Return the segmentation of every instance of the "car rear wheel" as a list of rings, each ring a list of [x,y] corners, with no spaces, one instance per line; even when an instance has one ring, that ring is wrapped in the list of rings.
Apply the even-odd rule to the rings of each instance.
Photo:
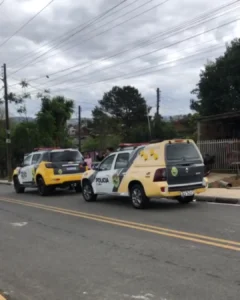
[[[50,192],[50,188],[49,187],[45,185],[44,179],[42,177],[38,177],[37,179],[37,183],[39,195],[43,196],[47,196]]]
[[[146,195],[143,187],[139,184],[134,184],[130,189],[130,196],[133,207],[137,209],[143,209],[148,207],[149,203],[149,199]]]
[[[16,193],[24,193],[25,189],[25,187],[21,185],[19,181],[17,176],[14,176],[13,183],[14,181],[14,188]]]
[[[82,190],[83,196],[85,200],[85,201],[90,202],[96,201],[97,195],[95,194],[94,193],[91,183],[88,181],[84,181],[83,184]]]
[[[194,195],[191,196],[181,197],[178,198],[179,203],[183,204],[187,204],[193,201],[194,199]]]

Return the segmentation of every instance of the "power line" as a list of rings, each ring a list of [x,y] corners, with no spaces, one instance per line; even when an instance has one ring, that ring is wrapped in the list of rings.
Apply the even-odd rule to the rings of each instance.
[[[218,46],[220,45],[214,45],[216,46],[212,46],[202,50],[204,50],[205,51],[201,51],[194,54],[176,59],[165,62],[162,62],[161,65],[166,65],[171,64],[175,62],[183,61],[183,60],[197,56],[200,54],[208,53],[209,52],[215,50],[213,49],[217,50],[223,47],[225,45]],[[109,78],[104,80],[85,84],[80,86],[76,86],[75,88],[82,87],[103,82],[114,79],[122,80],[126,79],[123,77],[123,78],[120,76],[116,76],[118,77]],[[154,66],[138,70],[135,71],[130,73],[131,75],[132,73],[134,74],[141,71],[151,69],[153,69],[159,66],[158,64],[158,66]],[[176,66],[172,66],[168,67],[166,67],[156,70],[163,70],[171,68]],[[50,89],[53,87],[51,86],[47,88]],[[133,78],[134,76],[132,76],[128,78]],[[141,75],[145,75],[145,73],[143,74],[139,74]],[[71,91],[73,88],[75,87],[71,87]],[[127,74],[129,73],[125,74],[123,75],[129,75]],[[42,90],[44,89],[42,88],[40,89]],[[53,92],[56,93],[57,91]],[[138,75],[136,76],[137,78],[138,76]],[[37,88],[38,89],[39,91],[39,88]],[[153,70],[152,72],[154,72]],[[147,72],[146,74],[148,74]],[[34,86],[33,88],[35,88]],[[62,90],[61,88],[60,90]]]
[[[201,46],[206,43],[212,42],[215,40],[211,39],[213,40],[208,40],[208,41],[195,44],[194,47],[194,48],[200,46]],[[184,47],[183,49],[179,49],[176,54],[178,54],[185,51],[190,49],[193,48],[193,47]],[[154,61],[159,61],[160,57],[161,58],[165,56],[162,56],[155,58],[152,60],[148,60],[148,63]],[[69,81],[66,81],[62,82],[58,83],[60,82],[58,82],[50,86],[52,87],[63,83],[67,83]],[[71,79],[71,83],[78,83],[78,80],[77,82],[73,82]],[[115,69],[116,72],[119,71]],[[47,83],[50,81],[45,82]]]
[[[71,90],[81,88],[87,86],[93,85],[105,82],[112,80],[116,81],[119,80],[123,80],[140,77],[148,74],[158,72],[158,71],[167,69],[170,67],[160,68],[155,70],[151,70],[159,66],[151,66],[151,67],[140,69],[136,71],[129,73],[124,74],[123,77],[121,76],[107,78],[103,80],[90,83],[88,83],[74,87],[71,87]],[[193,57],[198,55],[199,54],[203,54],[209,52],[213,50],[213,48],[212,46],[209,50],[201,52],[196,53],[192,55],[173,60],[163,63],[161,64],[168,64],[176,62],[178,62],[187,58]],[[145,72],[138,74],[134,75],[134,74],[142,71],[146,71],[147,69],[147,72]],[[218,49],[221,47],[219,46],[215,47]],[[220,46],[223,47],[224,45]],[[131,76],[126,76],[129,75]]]
[[[161,70],[163,70],[173,68],[177,66],[169,66],[167,67],[161,68],[150,72],[146,72],[143,74],[140,75],[145,75],[150,73],[159,72]],[[85,104],[93,106],[96,106],[97,104],[98,103],[94,103],[90,101],[81,101],[81,104]],[[201,53],[197,53],[197,55],[205,53],[211,51],[213,51],[213,49],[209,49],[208,51],[205,51]],[[220,46],[222,47],[216,47],[216,50],[223,47],[224,45]],[[192,57],[196,56],[196,54],[189,56],[189,58]],[[188,58],[186,57],[184,58],[178,59],[178,61],[182,60],[183,59]],[[132,77],[128,77],[131,78],[135,76],[130,76]],[[173,61],[172,62],[168,62],[168,63],[172,63]],[[176,59],[175,61],[177,61]],[[55,91],[54,93],[56,93]],[[183,63],[184,65],[184,62]],[[32,95],[32,92],[31,93]]]
[[[160,34],[155,35],[150,39],[141,42],[137,45],[133,44],[132,48],[125,49],[113,54],[109,56],[104,57],[97,62],[101,62],[120,55],[129,51],[132,50],[145,47],[149,45],[154,44],[159,42],[159,40],[155,41],[157,39],[162,36],[166,35],[169,33],[174,33],[170,36],[173,36],[182,31],[193,28],[201,24],[212,20],[219,17],[219,15],[215,16],[212,16],[209,20],[205,18],[209,17],[207,16],[217,12],[223,8],[225,8],[230,5],[234,4],[240,0],[238,0],[226,5],[220,7],[212,11],[202,15],[202,14],[196,18],[195,18],[176,27],[171,28],[171,29],[165,32],[161,32]],[[54,81],[69,75],[77,72],[91,66],[95,64],[94,62],[89,62],[91,63],[79,63],[71,67],[70,67],[48,74],[48,76],[56,75],[56,74],[60,73],[73,69],[77,67],[81,67],[66,74],[52,79],[48,80],[48,82]],[[45,76],[41,76],[30,81],[35,81],[46,77],[46,74]],[[169,35],[164,38],[160,41],[166,40],[165,39],[169,38],[169,36]],[[192,26],[185,27],[188,23]],[[221,16],[227,12],[222,12]],[[115,66],[117,65],[115,65],[108,67],[110,68]]]
[[[50,2],[39,11],[31,18],[25,23],[17,30],[8,38],[2,43],[1,42],[0,47],[4,45],[18,33],[32,21],[43,11],[52,3],[53,3],[54,0],[51,0]]]
[[[93,18],[88,21],[77,26],[72,29],[61,35],[49,42],[43,43],[41,47],[38,48],[38,51],[34,50],[27,53],[12,61],[15,62],[21,60],[25,60],[24,57],[27,57],[27,60],[32,53],[34,54],[35,53],[37,54],[41,52],[40,50],[45,47],[52,44],[60,39],[60,42],[62,37],[67,38],[72,32],[73,31],[79,28],[82,30],[86,29],[89,26],[93,25],[96,21],[101,19],[102,17],[107,15],[110,12],[127,1],[128,0],[124,0],[107,10]],[[55,46],[56,47],[58,44],[55,45]],[[14,63],[13,65],[15,65]]]
[[[156,68],[159,66],[154,66],[137,70],[133,72],[125,74],[123,75],[127,75],[131,74],[130,76],[126,77],[119,76],[117,77],[108,78],[104,80],[78,86],[74,87],[71,87],[71,91],[74,89],[76,89],[91,85],[97,84],[111,80],[123,80],[131,78],[135,78],[140,76],[145,75],[163,70],[164,70],[176,67],[178,65],[174,66],[168,66],[154,70],[135,75],[132,75],[141,71],[144,71]],[[165,62],[164,62],[161,64],[162,66],[174,63],[175,62],[183,61],[186,59],[193,58],[197,56],[199,56],[199,54],[204,54],[210,52],[214,50],[219,50],[219,49],[224,47],[226,45],[215,45],[217,46],[206,48],[208,49],[203,49],[206,51],[201,51],[194,54]],[[60,93],[60,90],[65,89],[65,87],[61,88],[63,89],[58,90]],[[54,91],[54,93],[57,93],[57,91]],[[49,88],[51,89],[51,85]],[[188,60],[187,62],[184,63],[188,63]]]
[[[92,26],[92,25],[96,25],[98,23],[115,14],[138,1],[140,0],[135,0],[129,4],[123,7],[116,11],[114,11],[115,9],[125,3],[128,0],[126,0],[121,1],[121,2],[93,18],[86,22],[82,24],[77,26],[73,29],[64,34],[62,39],[58,40],[58,38],[52,41],[59,41],[58,42],[52,45],[48,50],[42,53],[39,50],[47,45],[41,46],[37,52],[36,53],[37,55],[34,59],[34,55],[33,53],[32,57],[28,55],[24,61],[26,60],[33,59],[21,68],[29,65],[30,64],[39,58],[46,55],[47,53],[51,52],[56,49],[60,47],[59,46],[63,44],[63,45],[70,39],[74,36]],[[50,43],[46,43],[51,46],[51,41]],[[103,26],[101,26],[96,29],[102,28],[101,27]],[[94,31],[97,29],[92,30]],[[19,60],[18,58],[17,61]]]
[[[239,18],[234,20],[220,25],[213,28],[209,29],[197,34],[191,36],[181,40],[173,43],[164,47],[162,47],[158,48],[146,53],[139,55],[135,57],[121,62],[109,67],[105,68],[100,71],[103,71],[109,69],[110,69],[113,67],[117,67],[115,66],[120,65],[131,62],[133,60],[141,58],[154,53],[164,50],[173,46],[175,46],[183,42],[185,42],[202,35],[204,34],[212,31],[223,27],[228,25],[239,20]],[[51,86],[53,86],[65,83],[64,82],[60,82],[53,85]],[[82,78],[84,76],[80,76],[79,78],[78,76],[78,80]]]
[[[101,32],[94,36],[89,38],[89,39],[83,41],[87,41],[90,40],[95,37],[103,34],[113,29],[114,28],[126,23],[131,20],[140,16],[141,15],[145,14],[145,13],[157,8],[158,7],[171,0],[166,0],[161,3],[154,6],[149,9],[144,11],[139,14],[132,17],[107,29],[106,30]],[[15,74],[21,70],[25,69],[25,68],[33,63],[39,58],[52,51],[52,49],[49,49],[48,51],[40,55],[22,67],[18,69],[9,75],[14,74]],[[149,3],[153,1],[151,0],[147,1],[147,2],[136,8],[131,11],[127,12],[125,15],[128,14]],[[99,27],[98,28],[98,29],[108,24],[108,23],[112,23],[112,19],[110,22],[106,23]],[[62,52],[64,52],[74,47],[63,49]],[[124,15],[122,15],[117,18],[113,19],[116,20],[124,16]],[[40,62],[45,60],[48,58],[45,58],[42,60],[36,62]],[[77,44],[73,47],[77,46],[80,44]],[[52,55],[48,57],[49,58],[54,55]],[[88,32],[87,35],[90,33],[92,32]],[[92,30],[95,31],[95,30],[96,29]]]
[[[2,0],[2,3],[1,1],[0,6],[4,4],[3,3],[6,1],[4,0]]]

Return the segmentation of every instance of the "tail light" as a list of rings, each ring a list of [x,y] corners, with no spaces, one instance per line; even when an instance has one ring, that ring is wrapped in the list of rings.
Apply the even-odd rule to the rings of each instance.
[[[159,182],[166,181],[166,177],[167,177],[166,173],[166,169],[164,168],[159,168],[161,169],[157,169],[154,175],[153,182]]]
[[[53,169],[54,167],[55,166],[51,163],[45,163],[45,167],[48,168]]]

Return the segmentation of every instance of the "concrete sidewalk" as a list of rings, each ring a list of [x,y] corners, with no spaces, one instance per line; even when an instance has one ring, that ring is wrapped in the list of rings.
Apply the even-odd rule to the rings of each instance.
[[[209,188],[207,191],[198,195],[196,195],[196,199],[197,201],[201,201],[223,203],[236,204],[240,204],[240,191],[239,189],[235,189],[213,188]]]

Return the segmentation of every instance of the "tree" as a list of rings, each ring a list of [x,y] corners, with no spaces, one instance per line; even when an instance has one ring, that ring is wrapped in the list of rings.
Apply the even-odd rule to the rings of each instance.
[[[104,139],[100,136],[96,137],[89,137],[85,140],[82,143],[82,152],[97,151],[102,150],[102,151],[106,150],[106,148],[110,147],[117,148],[117,147],[121,141],[119,136],[117,135],[109,135]],[[104,141],[104,144],[103,142]]]
[[[74,104],[73,100],[67,99],[62,96],[57,96],[52,98],[48,95],[44,95],[41,99],[41,106],[40,110],[37,114],[37,123],[42,144],[42,146],[59,146],[66,147],[70,145],[72,141],[69,141],[67,129],[67,122],[71,117],[74,110]]]
[[[103,124],[101,123],[107,124],[108,128],[111,126],[112,129],[119,132],[123,139],[127,138],[130,131],[137,126],[143,124],[147,125],[147,112],[148,108],[145,99],[141,95],[137,89],[131,86],[127,86],[121,87],[115,86],[108,92],[104,93],[102,100],[99,101],[99,105],[92,111],[94,122]]]
[[[152,128],[153,126],[153,139],[162,140],[167,139],[171,139],[177,137],[177,132],[173,124],[174,123],[170,121],[166,121],[160,116],[155,116],[154,118]]]
[[[28,86],[28,84],[26,80],[22,80],[19,84],[22,88],[22,93],[20,94],[18,94],[11,92],[8,93],[8,100],[11,104],[12,103],[16,104],[17,108],[17,112],[21,115],[24,115],[27,119],[27,111],[26,104],[26,100],[31,98],[31,94],[26,91],[26,89]],[[2,104],[4,103],[4,99],[2,98],[0,98],[0,104]]]
[[[16,127],[12,130],[12,150],[13,164],[14,166],[22,161],[23,158],[25,153],[31,152],[34,148],[39,147],[40,143],[41,143],[40,138],[38,127],[36,121],[30,121],[26,120],[26,121],[20,123],[14,126]]]
[[[196,96],[197,99],[190,99],[190,108],[198,113],[202,116],[213,115],[227,112],[240,110],[240,72],[239,74],[240,66],[240,39],[234,39],[230,44],[226,46],[226,50],[224,54],[215,60],[206,64],[204,70],[200,74],[200,79],[196,87],[191,93]]]

